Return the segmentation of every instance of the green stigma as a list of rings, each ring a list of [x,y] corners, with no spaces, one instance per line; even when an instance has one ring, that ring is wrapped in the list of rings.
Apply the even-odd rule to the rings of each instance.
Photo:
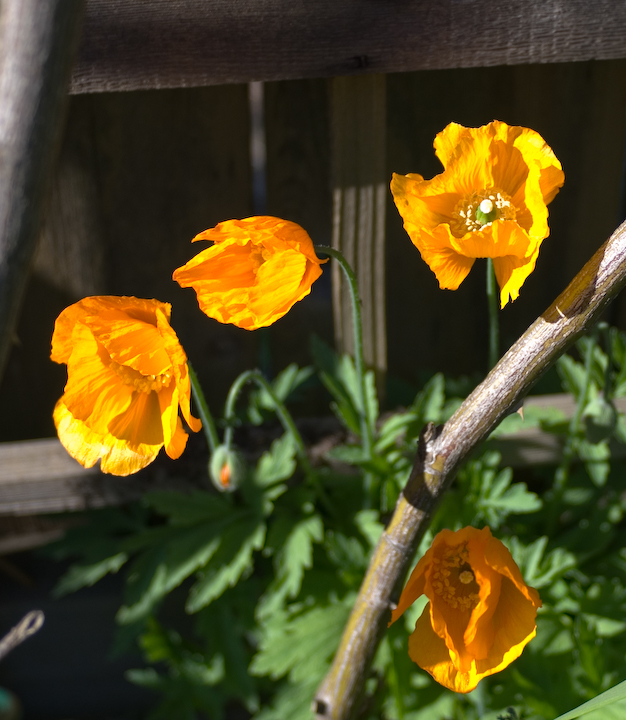
[[[482,226],[492,222],[497,219],[498,209],[492,200],[487,198],[482,201],[475,212],[475,219]]]

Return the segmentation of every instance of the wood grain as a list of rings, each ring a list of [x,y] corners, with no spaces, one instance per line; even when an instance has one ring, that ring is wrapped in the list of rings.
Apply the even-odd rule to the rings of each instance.
[[[79,60],[72,79],[72,93],[207,85],[243,82],[448,68],[626,58],[626,2],[611,0],[511,0],[505,4],[484,0],[373,0],[312,0],[305,2],[274,0],[89,0]]]
[[[342,252],[357,277],[360,295],[363,332],[363,349],[365,364],[377,370],[379,391],[385,386],[383,380],[387,367],[386,295],[385,274],[385,225],[388,178],[386,167],[386,75],[370,75],[366,77],[335,78],[331,81],[333,224],[332,246]],[[354,333],[352,319],[352,302],[348,286],[338,263],[333,263],[333,304],[335,335],[335,345],[340,352],[354,354]]]
[[[32,259],[35,251],[45,194],[62,128],[69,75],[78,40],[84,0],[52,0],[43,4],[33,0],[5,0],[0,7],[0,365],[1,378],[9,354]]]

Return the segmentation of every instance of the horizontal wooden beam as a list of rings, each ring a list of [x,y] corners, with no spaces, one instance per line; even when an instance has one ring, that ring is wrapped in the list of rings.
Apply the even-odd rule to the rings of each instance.
[[[130,477],[118,477],[102,473],[97,466],[86,470],[69,456],[57,438],[0,443],[0,516],[46,514],[120,505],[140,498],[146,492],[153,490],[174,490],[189,491],[197,488],[192,483],[153,472],[152,467]]]
[[[86,470],[70,457],[56,438],[5,443],[0,443],[0,517],[56,513],[119,505],[138,499],[146,492],[153,490],[176,490],[184,492],[203,487],[197,480],[181,480],[180,475],[170,476],[165,472],[157,470],[152,466],[133,476],[119,477],[104,474],[96,467]],[[557,464],[562,456],[562,443],[559,437],[536,428],[523,428],[512,434],[501,435],[491,441],[492,447],[502,453],[502,465],[515,467],[534,465]],[[561,394],[530,397],[523,403],[526,411],[531,407],[549,407],[559,409],[567,419],[574,414],[575,402],[570,395]],[[324,441],[309,449],[312,456],[321,458],[329,446]],[[626,412],[626,398],[616,399],[617,411]],[[614,455],[623,457],[626,453],[624,446],[615,443]],[[0,521],[0,537],[4,533]],[[331,428],[337,428],[331,421]]]
[[[626,57],[626,3],[621,0],[513,0],[503,3],[481,0],[312,0],[305,2],[283,0],[88,0],[82,43],[72,79],[71,92],[80,93],[181,87],[331,76],[501,65],[618,59]]]

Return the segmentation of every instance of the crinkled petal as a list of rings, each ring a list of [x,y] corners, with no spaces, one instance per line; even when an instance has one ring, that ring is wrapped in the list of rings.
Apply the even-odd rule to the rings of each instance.
[[[288,312],[291,307],[309,293],[312,284],[321,274],[320,265],[325,262],[316,257],[311,239],[299,225],[276,218],[264,216],[224,222],[198,235],[194,240],[210,240],[215,243],[173,273],[173,278],[183,287],[194,287],[201,310],[222,323],[231,323],[245,329],[251,330],[270,325]]]
[[[109,421],[109,432],[117,439],[126,441],[130,446],[137,446],[141,444],[162,446],[164,442],[163,429],[157,392],[145,393],[136,391],[127,410]]]
[[[130,404],[132,396],[132,388],[120,382],[120,378],[103,359],[103,354],[88,328],[78,323],[73,331],[74,349],[68,361],[68,380],[65,387],[64,402],[74,417],[87,423],[95,432],[106,433],[109,418],[124,412]]]
[[[489,653],[486,658],[476,660],[476,670],[478,674],[478,679],[495,673],[505,668],[522,653],[525,646],[536,634],[536,617],[537,607],[505,576],[502,580],[500,598],[493,615],[494,637]]]
[[[437,134],[433,143],[436,155],[444,167],[446,168],[454,156],[462,138],[471,137],[470,129],[452,121],[444,130]]]
[[[404,226],[412,241],[416,244],[414,237],[419,235],[420,230],[434,230],[439,224],[452,222],[455,208],[462,199],[463,195],[457,188],[454,176],[441,174],[429,181],[424,180],[419,174],[409,174],[404,176],[393,173],[390,187],[395,204],[404,222]]]
[[[250,309],[255,327],[261,327],[270,325],[287,313],[294,303],[300,300],[310,292],[311,286],[303,283],[306,272],[307,259],[303,255],[291,250],[274,255],[259,268],[257,276],[257,283],[250,293]],[[314,266],[320,276],[321,272],[320,267]]]
[[[500,290],[500,300],[502,308],[506,305],[510,298],[513,302],[519,295],[520,289],[527,277],[531,274],[534,269],[539,252],[539,246],[537,246],[535,252],[530,257],[521,259],[513,256],[504,256],[493,260],[495,274]]]
[[[432,547],[425,554],[418,562],[411,574],[402,592],[397,606],[392,612],[391,618],[389,625],[393,624],[424,592],[425,586],[425,575],[429,570],[433,555]]]
[[[454,251],[469,258],[495,258],[507,256],[513,256],[521,258],[527,258],[537,245],[537,241],[532,241],[524,230],[516,222],[500,220],[486,226],[480,231],[468,233],[460,239],[449,234],[449,244]]]
[[[415,628],[409,639],[409,657],[418,665],[425,670],[440,684],[453,691],[466,694],[475,688],[479,680],[473,667],[465,672],[460,671],[451,659],[451,655],[443,639],[432,629],[430,617],[430,608],[428,604],[417,622]]]
[[[183,452],[186,446],[188,439],[188,434],[184,431],[181,420],[177,416],[177,424],[175,432],[170,441],[165,447],[167,455],[172,459],[178,459]]]
[[[109,434],[101,434],[93,431],[83,422],[73,417],[61,398],[56,404],[53,416],[59,438],[68,453],[85,468],[91,468],[100,458],[102,472],[123,476],[135,473],[144,468],[154,460],[163,444],[152,445],[140,445],[132,447],[126,442],[118,439]]]
[[[469,273],[474,263],[474,258],[459,253],[451,246],[453,238],[447,225],[441,225],[432,231],[422,230],[419,236],[419,244],[415,243],[419,250],[422,258],[430,268],[437,278],[440,288],[453,290],[457,289]]]

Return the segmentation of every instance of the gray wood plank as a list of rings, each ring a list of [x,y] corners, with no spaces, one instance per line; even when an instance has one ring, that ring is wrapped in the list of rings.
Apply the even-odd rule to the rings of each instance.
[[[358,281],[361,306],[364,361],[379,373],[379,390],[384,387],[383,379],[387,366],[385,298],[385,224],[388,183],[386,164],[386,75],[371,75],[358,78],[334,78],[331,83],[332,139],[333,233],[332,246],[341,251],[354,271]],[[351,297],[343,272],[337,263],[333,263],[333,303],[336,347],[342,352],[354,354],[354,347]]]
[[[89,0],[80,55],[72,81],[72,93],[171,87],[184,87],[241,82],[449,68],[626,58],[626,3],[622,0],[511,0],[503,4],[484,0],[416,0],[365,2],[358,0],[310,0],[306,2],[276,0]]]
[[[0,443],[0,517],[66,512],[123,504],[138,499],[146,492],[153,490],[176,490],[184,492],[202,487],[197,480],[171,476],[151,466],[138,474],[123,478],[103,474],[97,467],[86,470],[69,456],[56,438],[7,443]],[[534,428],[523,428],[514,434],[501,436],[491,441],[493,448],[501,452],[503,465],[515,467],[559,463],[563,446],[559,438]],[[575,408],[573,397],[566,395],[547,395],[528,398],[523,407],[556,407],[570,418]],[[615,457],[625,457],[626,447],[616,444],[612,449]],[[615,403],[620,412],[626,412],[626,398],[618,398]],[[4,546],[0,542],[0,555]]]

